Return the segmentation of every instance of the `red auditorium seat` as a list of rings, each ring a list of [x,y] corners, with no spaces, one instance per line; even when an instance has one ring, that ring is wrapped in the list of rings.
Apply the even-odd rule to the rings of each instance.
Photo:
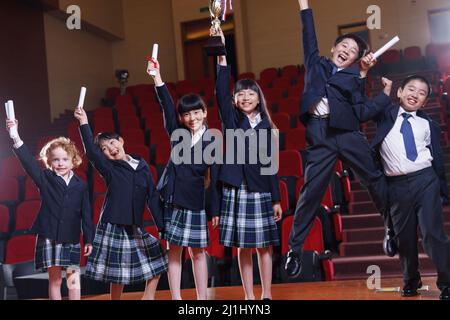
[[[15,230],[22,230],[31,229],[32,225],[36,218],[38,214],[41,204],[41,200],[28,200],[30,201],[25,201],[19,204],[16,209],[15,216]]]
[[[5,264],[13,264],[25,262],[32,261],[34,260],[34,256],[36,239],[36,235],[21,235],[10,238],[7,242],[6,247]]]
[[[286,132],[290,130],[291,129],[290,122],[290,118],[289,114],[284,112],[279,112],[281,113],[276,113],[271,116],[274,123],[281,132]]]
[[[129,115],[122,115],[118,117],[118,122],[121,132],[124,130],[137,129],[141,128],[141,124],[140,120],[136,115],[132,115],[128,114]]]
[[[121,95],[117,96],[116,95],[115,102],[116,109],[126,108],[127,107],[133,107],[133,103],[132,96],[130,95],[119,96]]]
[[[292,85],[292,79],[288,77],[282,77],[280,78],[276,78],[273,83],[273,87],[281,89],[286,90]]]
[[[222,260],[225,258],[225,251],[224,246],[220,244],[219,240],[220,236],[219,227],[213,228],[212,227],[212,223],[208,221],[208,229],[210,237],[210,240],[209,245],[206,249],[210,257],[213,257],[217,259]]]
[[[113,109],[108,107],[98,107],[100,108],[96,108],[93,113],[93,119],[95,122],[95,119],[100,118],[108,118],[113,119]]]
[[[288,88],[288,97],[296,98],[300,98],[302,96],[304,89],[304,84],[303,82],[301,83],[297,83],[297,85],[293,86]]]
[[[322,229],[322,224],[319,218],[316,217],[309,233],[305,240],[303,250],[308,251],[317,251],[319,254],[324,253],[324,243]],[[292,215],[284,218],[282,222],[281,239],[281,252],[284,257],[289,250],[289,237],[292,227],[293,221],[294,216]],[[330,281],[334,280],[334,269],[333,262],[329,259],[324,259],[320,261],[324,272],[326,281]]]
[[[94,134],[95,135],[99,133],[106,132],[115,132],[115,126],[114,122],[112,118],[98,118],[96,119],[95,119],[93,124]]]
[[[160,106],[158,102],[154,102],[146,101],[142,103],[141,104],[141,118],[146,119],[154,117],[162,117],[162,114]]]
[[[413,47],[409,47],[404,50],[404,59],[407,60],[418,60],[422,59],[422,57],[421,48],[417,46],[411,46]]]
[[[395,49],[392,49],[387,51],[381,56],[380,60],[385,64],[393,64],[400,63],[401,59],[401,54],[399,50]]]
[[[167,132],[164,128],[165,127],[159,127],[161,128],[151,130],[151,135],[150,133],[151,139],[151,145],[155,145],[161,142],[162,141],[169,142],[170,140],[170,138]]]
[[[95,198],[93,206],[93,222],[96,226],[97,225],[99,221],[101,216],[101,212],[105,198],[105,196],[104,195],[100,195]]]
[[[306,132],[304,128],[300,127],[301,128],[297,128],[291,129],[286,132],[285,145],[286,149],[299,150],[305,150],[307,146],[306,136]]]
[[[284,98],[284,94],[286,91],[286,89],[276,88],[269,88],[264,90],[264,95],[266,99],[270,101],[274,101],[279,100]]]
[[[171,151],[170,144],[168,140],[164,141],[164,140],[160,142],[158,142],[155,146],[156,150],[155,159],[155,164],[158,166],[167,164],[168,160],[170,159],[170,155]]]
[[[145,127],[150,130],[162,128],[164,131],[164,122],[162,113],[158,113],[156,114],[152,114],[145,118]]]
[[[262,70],[260,74],[260,80],[273,82],[278,76],[278,70],[275,68],[267,68],[263,70]]]
[[[153,179],[154,184],[156,185],[158,180],[158,176],[156,168],[152,165],[151,166],[148,162],[150,172],[151,172]]]
[[[16,177],[14,178],[26,176],[26,174],[23,168],[22,167],[20,162],[16,156],[12,156],[2,159],[1,162],[0,177]]]
[[[27,177],[25,181],[25,199],[23,200],[40,200],[40,195],[39,190],[31,178]]]
[[[136,108],[132,105],[127,105],[125,106],[121,106],[116,108],[116,112],[119,119],[125,117],[129,117],[133,116],[137,117]]]
[[[256,78],[255,74],[252,72],[245,72],[247,73],[243,73],[238,76],[238,80],[246,79],[250,79],[255,80]]]
[[[144,132],[140,129],[139,128],[135,129],[130,128],[126,128],[126,129],[121,130],[121,136],[124,140],[125,141],[127,146],[134,145],[144,145],[145,143],[145,137]]]
[[[279,184],[281,199],[281,205],[283,212],[284,216],[286,213],[289,209],[289,204],[288,191],[286,183],[280,179]]]
[[[278,174],[280,177],[287,176],[292,176],[298,178],[303,177],[302,166],[302,161],[301,156],[299,151],[295,150],[287,150],[283,151],[280,151],[280,166]]]
[[[9,228],[10,218],[9,209],[7,206],[3,205],[0,204],[0,234],[3,233],[7,233],[9,232]],[[0,259],[2,258],[1,256]]]
[[[282,77],[287,77],[290,79],[295,78],[298,76],[299,72],[299,70],[297,66],[295,65],[290,65],[283,67],[281,73]]]
[[[176,92],[179,97],[183,96],[187,94],[191,94],[194,93],[199,94],[200,92],[200,90],[198,86],[190,81],[191,80],[181,80],[183,81],[178,81],[176,85]]]
[[[133,155],[135,154],[141,156],[147,163],[148,165],[150,162],[150,155],[148,147],[144,145],[140,146],[132,145],[127,146],[125,143],[125,149],[128,154]]]
[[[17,201],[19,200],[19,186],[18,181],[16,178],[10,177],[1,177],[0,180],[0,202],[4,202]]]
[[[106,91],[106,95],[105,93],[106,98],[111,100],[115,100],[116,97],[120,95],[120,88],[112,87],[114,88],[108,88]]]
[[[107,190],[107,188],[105,182],[99,173],[95,170],[92,175],[93,191],[94,195],[103,194],[105,194]]]
[[[300,102],[299,98],[291,97],[289,98],[283,99],[278,102],[278,112],[284,112],[295,116],[299,115],[300,111]]]
[[[39,153],[42,148],[46,146],[48,142],[49,142],[59,137],[57,136],[43,136],[39,138],[36,144],[36,152]]]
[[[207,109],[207,117],[208,121],[212,120],[213,121],[220,121],[219,111],[218,108],[212,107]]]

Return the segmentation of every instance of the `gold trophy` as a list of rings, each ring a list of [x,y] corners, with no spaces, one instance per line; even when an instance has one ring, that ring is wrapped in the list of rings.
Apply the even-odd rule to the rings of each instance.
[[[209,0],[209,9],[211,14],[212,24],[214,31],[214,35],[209,38],[207,43],[204,47],[206,51],[208,56],[219,56],[226,55],[226,48],[222,42],[221,37],[217,35],[219,33],[221,22],[220,18],[223,16],[225,9],[227,0]]]

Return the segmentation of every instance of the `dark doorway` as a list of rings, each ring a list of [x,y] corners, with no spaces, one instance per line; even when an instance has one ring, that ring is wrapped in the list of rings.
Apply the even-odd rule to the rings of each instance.
[[[203,78],[216,78],[216,66],[217,62],[215,57],[208,57],[203,48],[209,38],[209,32],[211,25],[210,19],[204,19],[183,23],[181,24],[182,33],[184,56],[185,74],[186,80],[196,81]],[[227,50],[227,58],[228,64],[232,66],[232,75],[236,80],[237,74],[237,69],[235,43],[234,25],[233,16],[231,15],[227,17],[227,21],[222,24],[222,29],[225,35]]]

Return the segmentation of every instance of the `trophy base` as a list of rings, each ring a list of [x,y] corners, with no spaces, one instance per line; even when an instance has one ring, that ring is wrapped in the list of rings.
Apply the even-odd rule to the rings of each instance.
[[[223,44],[220,36],[214,36],[209,38],[207,43],[204,47],[205,50],[208,56],[225,56],[227,55],[225,46]]]

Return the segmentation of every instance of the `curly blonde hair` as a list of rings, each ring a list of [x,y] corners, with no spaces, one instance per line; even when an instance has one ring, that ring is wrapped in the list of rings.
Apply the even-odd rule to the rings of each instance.
[[[50,141],[41,149],[40,154],[40,160],[43,161],[47,168],[51,169],[51,162],[50,155],[51,151],[59,147],[66,151],[68,155],[72,157],[73,169],[77,168],[82,164],[82,159],[80,153],[75,145],[75,143],[69,139],[64,137],[60,137]]]

